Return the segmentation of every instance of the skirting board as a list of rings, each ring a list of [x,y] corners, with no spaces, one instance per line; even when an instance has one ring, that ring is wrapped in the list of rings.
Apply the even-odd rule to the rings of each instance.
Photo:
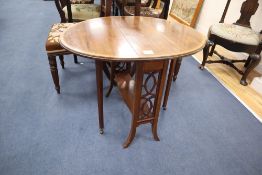
[[[262,119],[260,119],[260,118],[251,108],[247,106],[247,104],[243,101],[230,89],[226,86],[224,82],[223,82],[214,74],[206,67],[204,68],[215,78],[216,78],[219,83],[220,81],[220,85],[221,83],[223,87],[224,85],[224,88],[226,88],[238,101],[242,104],[254,115],[256,119],[262,123]],[[197,62],[201,64],[201,62],[197,59],[195,55],[193,55],[193,57]]]
[[[251,84],[251,87],[257,91],[258,93],[262,94],[262,77],[258,77],[254,78]]]

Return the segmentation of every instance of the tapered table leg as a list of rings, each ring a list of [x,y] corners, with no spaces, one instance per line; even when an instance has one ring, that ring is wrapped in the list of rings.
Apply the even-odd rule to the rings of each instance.
[[[97,90],[97,95],[98,107],[99,123],[100,134],[103,134],[104,127],[103,110],[103,63],[104,62],[96,60],[98,61],[94,62],[96,63],[96,74]]]

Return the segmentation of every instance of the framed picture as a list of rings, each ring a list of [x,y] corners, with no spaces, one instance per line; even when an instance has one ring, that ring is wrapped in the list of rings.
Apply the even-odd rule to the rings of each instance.
[[[170,16],[174,18],[179,22],[192,27],[195,27],[196,22],[204,0],[173,0],[173,3],[170,12]]]

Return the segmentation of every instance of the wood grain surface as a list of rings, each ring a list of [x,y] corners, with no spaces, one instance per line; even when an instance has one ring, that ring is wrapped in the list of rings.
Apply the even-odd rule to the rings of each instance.
[[[105,17],[88,20],[77,24],[67,29],[60,37],[60,44],[69,51],[82,56],[101,60],[114,61],[134,61],[156,59],[168,59],[191,55],[201,50],[204,46],[207,38],[195,30],[184,25],[160,19],[148,17],[140,17],[126,16],[122,17],[116,16],[112,17]]]

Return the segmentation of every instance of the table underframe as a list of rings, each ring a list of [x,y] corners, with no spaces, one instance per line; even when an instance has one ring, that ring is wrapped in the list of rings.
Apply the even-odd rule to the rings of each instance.
[[[138,61],[134,63],[136,68],[135,71],[135,78],[132,78],[130,74],[126,72],[116,74],[115,79],[116,83],[124,102],[128,107],[132,115],[131,128],[128,136],[123,144],[124,149],[128,147],[134,138],[136,133],[136,129],[139,125],[149,123],[151,124],[153,137],[156,141],[160,141],[157,132],[157,126],[158,120],[162,97],[164,87],[166,79],[166,74],[168,66],[169,60],[162,60],[160,61]],[[103,68],[105,63],[104,61],[96,60],[96,71],[97,91],[98,109],[99,123],[100,133],[102,134],[104,129],[103,106]],[[175,71],[170,65],[169,73]],[[174,75],[171,73],[168,76],[172,77]],[[173,61],[170,62],[173,63]]]

